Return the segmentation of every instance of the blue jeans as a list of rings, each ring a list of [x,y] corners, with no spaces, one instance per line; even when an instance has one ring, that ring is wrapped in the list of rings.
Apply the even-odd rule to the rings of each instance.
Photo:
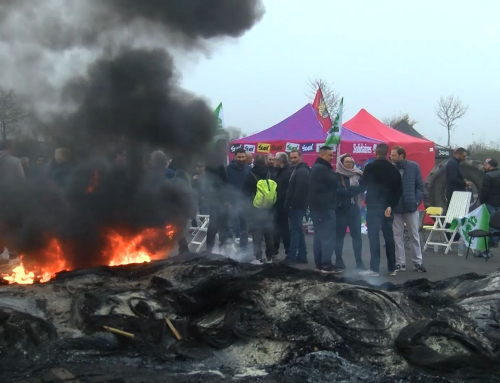
[[[332,209],[330,210],[311,210],[311,216],[313,223],[314,232],[313,249],[316,268],[320,268],[324,266],[332,266],[332,256],[335,249],[336,241],[336,211]]]
[[[244,209],[240,207],[235,207],[233,211],[232,224],[232,229],[233,233],[236,238],[240,238],[240,248],[245,249],[248,244],[248,227],[245,215]]]
[[[361,217],[360,208],[356,205],[352,205],[342,209],[339,208],[336,212],[336,223],[337,227],[336,240],[336,247],[335,252],[337,261],[343,261],[342,257],[344,241],[347,230],[347,227],[349,227],[350,234],[356,262],[357,265],[362,265],[362,248],[361,225]]]
[[[486,207],[490,215],[490,220],[493,215],[496,212],[500,211],[500,209],[499,207],[495,207],[492,205],[486,204]],[[490,243],[493,244],[498,244],[499,242],[499,237],[493,237],[493,235],[490,239]],[[492,232],[499,231],[492,228],[490,228],[490,232]]]
[[[382,229],[382,233],[385,241],[387,262],[388,266],[388,271],[391,272],[395,270],[395,244],[393,230],[393,223],[394,219],[392,215],[389,218],[385,217],[385,210],[381,208],[367,208],[367,226],[371,256],[370,261],[370,269],[375,272],[379,272],[380,260],[380,229]]]
[[[295,259],[302,261],[307,261],[307,251],[305,242],[305,238],[303,230],[303,219],[305,215],[306,211],[305,209],[290,209],[288,213],[290,236],[290,245],[288,254],[290,258]]]

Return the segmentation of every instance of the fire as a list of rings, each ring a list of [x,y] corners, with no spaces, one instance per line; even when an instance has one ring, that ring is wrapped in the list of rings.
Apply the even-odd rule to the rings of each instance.
[[[170,244],[176,233],[176,228],[169,224],[164,230],[152,228],[144,229],[140,234],[134,235],[125,235],[111,229],[107,234],[107,245],[102,253],[103,257],[103,263],[112,266],[149,262],[153,259],[162,257],[170,248]],[[53,260],[50,264],[41,266],[36,264],[28,270],[23,261],[22,255],[20,265],[11,270],[11,274],[1,274],[2,278],[10,284],[32,284],[36,282],[46,283],[55,276],[57,272],[71,269],[65,260],[60,244],[56,239],[52,239],[44,253],[43,259],[49,259]]]
[[[166,236],[171,240],[172,240],[175,235],[176,232],[174,226],[169,224],[169,225],[166,226],[165,231]]]
[[[151,261],[151,257],[147,250],[142,243],[146,238],[157,235],[154,229],[146,229],[144,232],[130,239],[126,239],[121,235],[117,233],[113,233],[108,236],[109,242],[109,250],[106,252],[110,258],[109,266],[123,265],[133,263],[142,263]]]
[[[54,262],[48,266],[39,267],[36,265],[32,266],[34,271],[27,271],[22,260],[23,256],[20,257],[21,260],[20,265],[13,269],[11,274],[2,274],[3,279],[10,284],[16,283],[21,284],[32,284],[36,281],[43,283],[47,282],[54,277],[56,273],[67,269],[66,262],[63,256],[60,244],[56,239],[52,239],[46,251],[54,258]]]

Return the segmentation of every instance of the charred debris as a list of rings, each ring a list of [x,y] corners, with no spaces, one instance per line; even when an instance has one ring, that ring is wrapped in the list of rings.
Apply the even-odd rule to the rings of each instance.
[[[0,373],[3,381],[60,382],[63,375],[80,382],[161,382],[171,379],[180,382],[223,382],[237,379],[241,381],[290,382],[498,382],[500,341],[500,272],[486,276],[468,274],[438,282],[421,279],[399,285],[385,284],[376,288],[362,282],[276,265],[258,267],[208,255],[200,258],[194,254],[190,257],[115,267],[106,266],[60,273],[49,283],[26,286],[11,285],[0,288]]]

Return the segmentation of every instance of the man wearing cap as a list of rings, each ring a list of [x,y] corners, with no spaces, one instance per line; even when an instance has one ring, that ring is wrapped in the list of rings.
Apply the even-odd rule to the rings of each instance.
[[[496,212],[500,211],[500,171],[498,168],[498,164],[497,160],[487,158],[484,164],[484,173],[481,191],[479,197],[481,204],[485,204],[490,214],[490,217]],[[498,247],[498,237],[491,237],[490,247]]]

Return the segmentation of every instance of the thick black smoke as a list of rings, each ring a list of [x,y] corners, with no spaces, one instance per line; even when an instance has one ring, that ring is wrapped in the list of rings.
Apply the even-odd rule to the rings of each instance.
[[[49,179],[37,179],[22,185],[10,185],[0,193],[0,236],[15,250],[25,255],[25,263],[44,263],[47,256],[42,251],[53,237],[58,239],[72,267],[86,267],[100,262],[109,230],[132,235],[150,227],[160,228],[171,222],[181,229],[195,209],[194,200],[184,185],[173,181],[158,186],[149,184],[141,165],[143,147],[160,147],[190,157],[209,145],[215,130],[213,112],[202,99],[178,87],[178,71],[174,67],[174,60],[165,47],[192,50],[210,48],[208,39],[240,36],[260,20],[263,10],[260,0],[191,0],[181,1],[89,0],[71,1],[51,0],[40,2],[17,0],[0,2],[0,60],[4,65],[0,77],[0,83],[18,90],[19,94],[31,96],[32,114],[72,149],[78,160],[65,188],[59,188]],[[105,150],[117,146],[119,142],[127,142],[131,164],[121,167],[112,166],[102,160]]]
[[[142,142],[174,149],[199,151],[201,147],[209,141],[213,135],[215,127],[213,113],[202,100],[180,90],[177,86],[173,71],[173,62],[163,50],[126,50],[113,58],[104,58],[92,64],[86,77],[73,81],[64,88],[63,96],[74,101],[80,107],[62,124],[67,135],[76,138],[78,142],[96,143],[122,136],[136,142]]]

